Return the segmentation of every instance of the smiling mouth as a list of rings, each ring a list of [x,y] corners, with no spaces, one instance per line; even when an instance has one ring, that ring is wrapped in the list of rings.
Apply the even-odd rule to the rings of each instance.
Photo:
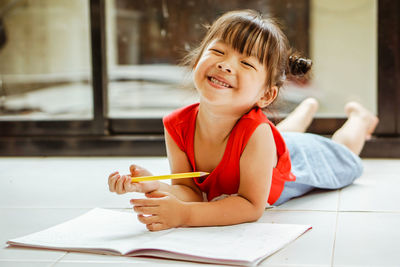
[[[223,87],[229,88],[233,88],[233,87],[226,83],[215,78],[211,76],[208,76],[207,78],[210,82]]]

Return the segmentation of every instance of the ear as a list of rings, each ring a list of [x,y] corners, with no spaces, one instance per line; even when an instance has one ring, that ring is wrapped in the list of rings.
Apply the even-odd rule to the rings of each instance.
[[[273,86],[268,90],[266,91],[262,97],[258,100],[257,105],[260,108],[264,108],[271,104],[274,101],[278,94],[278,88],[277,86]]]

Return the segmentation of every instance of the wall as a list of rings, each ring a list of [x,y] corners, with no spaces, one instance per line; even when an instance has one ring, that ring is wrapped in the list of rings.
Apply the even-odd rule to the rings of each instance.
[[[343,106],[348,100],[357,100],[371,110],[376,113],[377,85],[377,0],[311,0],[311,43],[311,54],[314,64],[314,81],[318,97],[321,102],[320,114],[331,115],[344,115]]]
[[[82,70],[87,70],[90,65],[90,40],[88,24],[89,12],[88,1],[72,0],[43,0],[39,1],[32,0],[28,1],[21,1],[11,10],[6,15],[5,23],[6,25],[6,30],[13,34],[8,34],[9,39],[6,45],[0,52],[0,72],[3,74],[32,74],[49,73]]]

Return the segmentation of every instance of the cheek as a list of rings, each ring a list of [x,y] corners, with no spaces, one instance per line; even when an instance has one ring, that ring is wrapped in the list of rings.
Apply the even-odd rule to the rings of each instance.
[[[193,82],[196,88],[198,88],[198,84],[200,80],[200,77],[201,75],[198,67],[196,67],[193,71]]]
[[[205,66],[207,63],[206,59],[203,57],[201,57],[197,63],[194,69],[194,71],[198,72],[202,71],[205,67]]]
[[[193,71],[193,80],[196,86],[197,82],[198,83],[205,77],[206,73],[206,69],[207,67],[204,61],[205,60],[200,60],[196,66]]]
[[[261,75],[258,75],[253,78],[254,87],[259,88],[259,89],[264,91],[266,86],[266,81],[265,76]]]
[[[249,75],[241,78],[241,83],[242,83],[248,87],[253,88],[251,89],[258,91],[262,89],[260,88],[265,88],[265,82],[264,78],[257,75]]]

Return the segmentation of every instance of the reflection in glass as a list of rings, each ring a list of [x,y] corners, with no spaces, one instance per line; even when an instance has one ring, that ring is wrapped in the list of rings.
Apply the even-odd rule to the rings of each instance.
[[[310,26],[311,34],[310,44],[311,56],[313,60],[314,77],[313,84],[315,95],[321,103],[319,115],[330,116],[344,116],[343,107],[347,101],[356,100],[375,113],[377,112],[377,6],[377,0],[311,0]]]
[[[254,9],[267,14],[273,14],[288,26],[285,30],[293,46],[308,55],[308,0],[284,0],[280,1],[268,0],[225,0],[221,1],[201,0],[176,1],[168,0],[146,0],[140,1],[120,0],[106,1],[107,7],[107,35],[109,79],[109,116],[115,118],[144,117],[161,117],[172,110],[185,105],[195,102],[197,98],[195,90],[185,85],[190,79],[188,72],[179,66],[179,62],[187,52],[195,47],[202,39],[206,31],[204,25],[211,24],[218,16],[227,11],[246,8]]]
[[[89,20],[89,1],[77,0],[0,0],[0,120],[22,120],[40,119],[49,120],[72,119],[92,119],[92,91],[90,81],[91,74]]]
[[[201,40],[205,32],[203,25],[210,24],[213,20],[226,11],[247,8],[254,9],[266,14],[270,14],[280,20],[292,46],[313,60],[313,73],[311,81],[299,83],[288,83],[281,91],[278,100],[272,109],[276,113],[286,114],[305,98],[311,96],[316,97],[320,102],[319,116],[328,116],[339,117],[344,116],[343,107],[344,103],[350,100],[358,101],[371,110],[376,111],[377,50],[376,17],[376,0],[340,0],[336,1],[326,0],[223,0],[219,1],[203,0],[174,1],[170,0],[146,0],[140,1],[115,0],[107,2],[107,37],[109,72],[109,117],[160,117],[176,108],[196,101],[196,92],[182,86],[185,82],[185,71],[178,66],[180,59]]]

